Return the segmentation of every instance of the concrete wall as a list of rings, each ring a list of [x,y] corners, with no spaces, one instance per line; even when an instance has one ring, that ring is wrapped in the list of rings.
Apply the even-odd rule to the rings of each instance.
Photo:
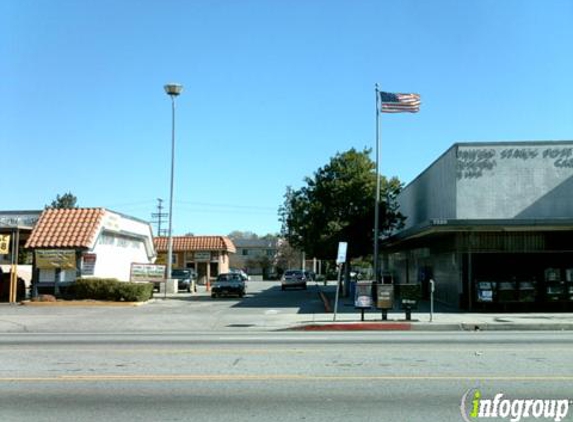
[[[573,210],[573,142],[528,143],[512,143],[459,145],[456,158],[457,164],[456,177],[457,181],[456,218],[461,219],[482,219],[549,218],[572,217]]]
[[[456,196],[456,148],[451,148],[415,179],[406,186],[398,198],[401,213],[407,217],[405,229],[435,218],[455,218]]]
[[[407,218],[405,229],[433,219],[519,219],[572,217],[573,213],[573,175],[573,141],[557,142],[519,142],[456,144],[440,157],[403,190],[398,199],[401,211]]]

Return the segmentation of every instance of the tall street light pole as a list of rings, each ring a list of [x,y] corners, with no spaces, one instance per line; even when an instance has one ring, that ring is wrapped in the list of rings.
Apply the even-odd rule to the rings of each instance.
[[[172,269],[173,244],[172,229],[173,207],[174,177],[175,146],[175,98],[183,91],[183,86],[179,84],[169,83],[164,86],[165,92],[171,97],[172,103],[172,137],[171,164],[170,187],[169,212],[168,223],[168,242],[167,265],[167,279],[164,291],[164,298],[166,297],[167,289],[167,283],[170,283],[171,279]]]

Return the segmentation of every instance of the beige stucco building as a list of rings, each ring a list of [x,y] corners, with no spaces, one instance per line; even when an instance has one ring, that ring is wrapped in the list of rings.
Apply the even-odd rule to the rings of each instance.
[[[234,254],[236,250],[235,246],[231,240],[224,236],[173,236],[173,257],[172,268],[177,269],[189,268],[196,270],[199,284],[206,284],[212,278],[216,277],[218,274],[228,272],[230,267],[230,254]],[[154,240],[155,246],[158,256],[156,263],[165,265],[168,247],[168,237],[156,237]]]

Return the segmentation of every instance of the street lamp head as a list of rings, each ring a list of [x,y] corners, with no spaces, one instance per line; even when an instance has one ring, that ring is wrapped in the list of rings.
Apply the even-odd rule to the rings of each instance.
[[[183,88],[183,86],[179,84],[173,83],[169,83],[164,86],[165,91],[168,95],[173,96],[177,96],[182,92]]]

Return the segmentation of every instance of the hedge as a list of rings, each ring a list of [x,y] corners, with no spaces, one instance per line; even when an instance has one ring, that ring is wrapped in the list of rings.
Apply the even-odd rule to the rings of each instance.
[[[85,279],[78,279],[75,284],[75,294],[77,299],[91,299],[98,300],[121,301],[140,302],[149,300],[153,294],[153,283],[139,283],[121,282],[113,278],[87,278]]]

